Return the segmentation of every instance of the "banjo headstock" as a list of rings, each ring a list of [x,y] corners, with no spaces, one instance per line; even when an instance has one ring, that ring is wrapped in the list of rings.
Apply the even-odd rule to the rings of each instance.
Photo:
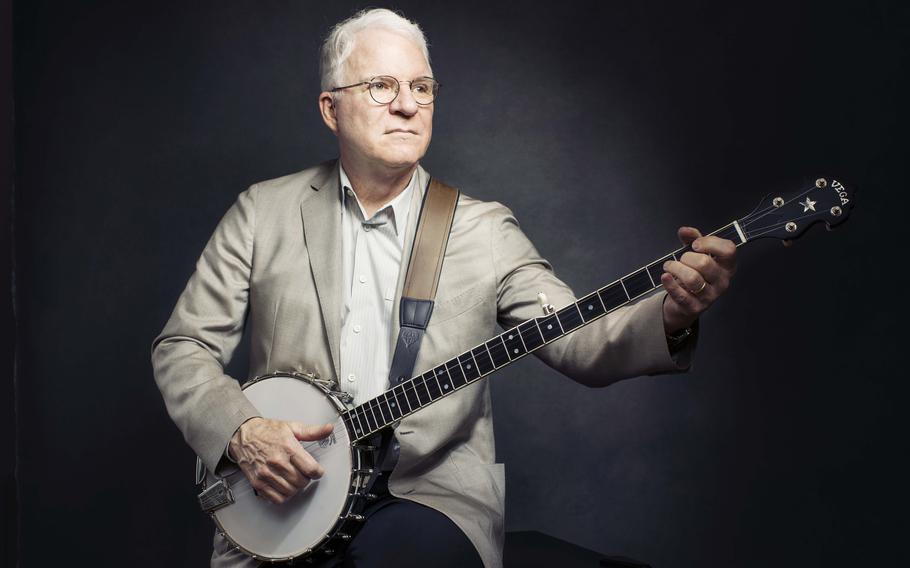
[[[789,241],[798,238],[811,226],[819,222],[824,222],[830,230],[846,221],[854,204],[854,189],[846,187],[841,181],[831,178],[818,178],[812,186],[792,194],[773,194],[766,197],[753,212],[738,221],[747,240],[770,237]]]

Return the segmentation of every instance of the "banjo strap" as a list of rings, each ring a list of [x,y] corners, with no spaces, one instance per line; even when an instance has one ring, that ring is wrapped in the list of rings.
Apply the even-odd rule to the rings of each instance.
[[[459,190],[432,178],[423,198],[399,307],[399,319],[400,327],[389,375],[390,388],[411,377],[423,337],[430,320],[449,236],[459,195]],[[397,460],[396,444],[392,430],[386,430],[377,436],[375,443],[379,449],[376,458],[374,472],[367,484],[367,492],[371,489],[383,469],[390,470]]]
[[[389,375],[390,386],[394,387],[411,377],[422,340],[432,314],[438,283],[459,194],[458,190],[435,179],[431,179],[422,203],[399,307],[399,319],[400,327]]]

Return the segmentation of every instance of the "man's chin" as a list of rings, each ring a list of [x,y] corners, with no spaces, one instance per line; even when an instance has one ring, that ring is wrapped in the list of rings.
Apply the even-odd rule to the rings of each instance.
[[[383,156],[381,162],[388,168],[398,170],[410,168],[414,167],[420,160],[423,156],[423,153],[413,152],[406,152],[404,153],[396,153],[391,155]]]

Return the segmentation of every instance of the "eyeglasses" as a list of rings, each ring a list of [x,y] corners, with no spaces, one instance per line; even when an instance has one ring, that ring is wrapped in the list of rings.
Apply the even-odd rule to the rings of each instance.
[[[422,77],[409,81],[400,81],[391,76],[377,76],[368,80],[345,86],[333,88],[329,92],[335,92],[363,85],[368,85],[370,94],[374,101],[380,104],[388,104],[394,101],[398,96],[401,83],[408,83],[413,97],[419,105],[428,105],[432,103],[437,95],[440,84],[434,79],[430,77]]]

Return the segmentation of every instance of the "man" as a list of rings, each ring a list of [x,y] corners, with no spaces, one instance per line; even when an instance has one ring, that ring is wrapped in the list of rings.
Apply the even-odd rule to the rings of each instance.
[[[318,100],[320,115],[338,139],[340,159],[257,185],[242,193],[216,229],[172,315],[152,347],[155,375],[169,412],[191,446],[211,470],[227,459],[236,461],[262,499],[281,504],[324,471],[299,442],[327,437],[332,426],[281,422],[262,418],[223,369],[240,339],[247,313],[251,330],[251,377],[276,369],[311,371],[336,381],[360,403],[386,390],[402,282],[421,198],[430,176],[418,165],[431,140],[436,85],[422,32],[415,24],[385,9],[364,11],[337,25],[323,44],[322,91]],[[401,421],[395,433],[399,454],[388,477],[384,506],[369,518],[338,563],[361,566],[500,566],[503,537],[504,471],[495,459],[488,384],[482,380]],[[558,308],[575,300],[523,234],[508,208],[462,195],[458,201],[433,315],[414,370],[421,371],[477,345],[496,333],[497,324],[507,327],[540,314],[536,293],[543,291]],[[690,330],[701,313],[727,289],[735,268],[734,244],[684,227],[678,234],[696,250],[666,265],[661,281],[667,290],[616,312],[536,352],[548,365],[589,386],[604,386],[625,377],[686,370],[695,343]],[[213,566],[256,566],[216,535]]]

